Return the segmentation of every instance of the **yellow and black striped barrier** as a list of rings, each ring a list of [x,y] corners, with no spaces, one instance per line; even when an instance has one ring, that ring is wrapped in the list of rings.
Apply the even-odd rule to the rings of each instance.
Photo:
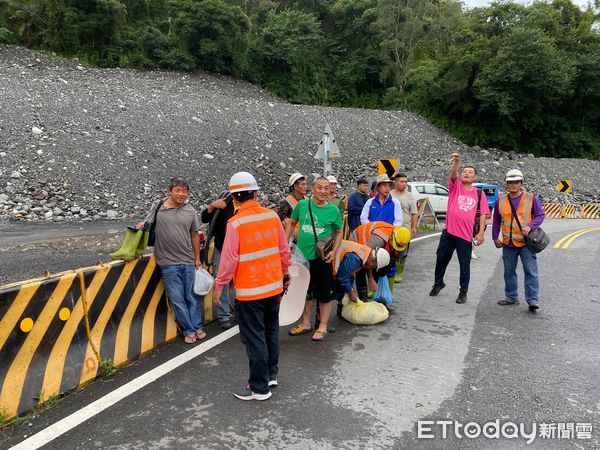
[[[53,396],[87,384],[102,374],[101,365],[109,360],[116,368],[142,356],[159,345],[174,339],[178,335],[177,325],[170,311],[160,273],[151,255],[130,262],[118,261],[0,287],[0,412],[6,417],[13,417],[26,411]],[[210,294],[204,297],[204,321],[212,321],[213,314]]]
[[[545,203],[541,205],[547,219],[548,218],[562,218],[562,204],[558,203]]]
[[[579,218],[577,210],[576,205],[570,204],[564,204],[563,207],[561,214],[561,218],[565,218],[572,219]]]
[[[582,204],[580,210],[580,215],[582,219],[600,219],[600,205],[594,204]]]
[[[586,234],[591,232],[600,231],[600,227],[590,227],[592,228],[587,228],[570,233],[563,237],[554,244],[553,248],[559,248],[566,249],[578,238]]]

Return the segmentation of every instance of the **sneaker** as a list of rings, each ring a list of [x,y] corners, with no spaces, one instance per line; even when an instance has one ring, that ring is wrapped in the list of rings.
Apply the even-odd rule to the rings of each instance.
[[[437,296],[442,289],[446,287],[445,283],[440,284],[442,285],[436,285],[434,284],[429,294],[431,296]]]
[[[479,259],[479,257],[473,252],[472,251],[471,258],[474,259]]]
[[[278,386],[278,382],[276,378],[268,381],[268,387],[276,387]]]
[[[497,303],[504,306],[507,305],[517,305],[519,304],[519,300],[517,299],[510,299],[506,298],[506,299],[498,301]]]
[[[536,301],[531,301],[533,302],[529,303],[529,310],[531,311],[535,311],[539,309],[539,303]]]
[[[456,300],[456,303],[461,304],[462,304],[466,303],[467,299],[467,295],[465,294],[459,294],[459,295]]]
[[[231,321],[227,320],[225,321],[221,321],[220,323],[220,327],[225,330],[227,330],[233,327]]]
[[[273,395],[270,391],[266,394],[262,394],[256,393],[246,387],[237,391],[233,393],[235,397],[241,400],[247,401],[254,400],[263,401],[268,399]]]

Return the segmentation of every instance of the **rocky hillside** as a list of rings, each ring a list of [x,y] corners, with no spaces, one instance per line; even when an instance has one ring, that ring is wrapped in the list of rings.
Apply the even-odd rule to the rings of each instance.
[[[567,198],[570,202],[598,201],[597,176],[600,171],[600,161],[538,158],[532,156],[466,146],[413,113],[318,107],[288,104],[260,89],[244,82],[210,74],[87,68],[77,62],[10,46],[0,46],[0,220],[51,221],[137,218],[141,216],[152,200],[163,193],[169,178],[174,175],[188,177],[192,184],[192,202],[200,207],[223,189],[234,172],[244,169],[254,173],[262,186],[263,199],[268,205],[281,199],[289,173],[297,171],[314,174],[322,166],[313,157],[327,122],[331,125],[342,155],[334,164],[334,170],[345,192],[351,192],[354,178],[363,175],[373,178],[376,174],[376,160],[380,157],[397,157],[412,180],[427,179],[445,183],[451,151],[461,151],[464,163],[479,167],[481,181],[500,182],[506,170],[516,167],[525,171],[528,187],[548,201],[557,200],[556,186],[559,179],[572,179],[575,194]]]

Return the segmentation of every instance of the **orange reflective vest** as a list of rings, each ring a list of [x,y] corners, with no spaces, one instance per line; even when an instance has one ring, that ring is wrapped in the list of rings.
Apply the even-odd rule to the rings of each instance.
[[[279,247],[279,242],[282,224],[278,216],[274,211],[263,207],[256,201],[250,200],[241,205],[236,215],[228,221],[239,234],[239,260],[233,279],[236,292],[236,298],[241,301],[257,300],[274,296],[280,294],[283,290],[283,273]]]
[[[296,205],[298,204],[299,200],[295,198],[292,194],[289,194],[285,199],[292,209],[292,212]],[[283,220],[283,224],[284,228],[286,228],[288,223],[291,223],[292,220],[291,217],[287,217]],[[300,223],[296,223],[294,230],[297,232]]]
[[[334,274],[336,274],[339,267],[344,258],[347,253],[352,252],[359,256],[363,263],[363,265],[366,263],[373,250],[369,247],[355,242],[346,240],[342,240],[339,248],[334,256]]]
[[[358,244],[366,245],[372,236],[380,237],[384,242],[384,247],[389,253],[391,249],[389,241],[395,227],[395,226],[383,221],[376,221],[360,225],[355,231]]]
[[[526,245],[524,237],[520,229],[512,215],[512,209],[509,203],[509,196],[505,194],[500,196],[498,204],[498,210],[501,220],[502,241],[504,245],[508,245],[511,239],[514,247],[522,247]],[[524,227],[532,221],[533,194],[524,192],[516,209],[516,214],[522,227]]]

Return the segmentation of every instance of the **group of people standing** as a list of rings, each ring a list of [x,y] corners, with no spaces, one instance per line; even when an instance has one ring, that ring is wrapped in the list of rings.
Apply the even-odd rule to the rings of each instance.
[[[350,301],[367,300],[376,288],[378,279],[387,278],[390,288],[402,281],[411,238],[417,235],[417,207],[415,199],[407,189],[408,177],[398,173],[393,180],[386,175],[378,176],[370,196],[368,181],[363,178],[358,179],[356,191],[347,198],[337,195],[337,180],[333,176],[316,178],[309,189],[308,179],[298,172],[289,178],[289,192],[276,211],[261,206],[258,201],[259,185],[249,172],[238,172],[232,176],[227,192],[210,204],[201,214],[202,221],[209,224],[214,241],[213,266],[215,281],[213,301],[217,306],[217,319],[224,330],[232,327],[232,308],[249,361],[249,382],[234,395],[241,400],[266,400],[277,385],[279,346],[279,308],[281,297],[289,284],[288,270],[294,257],[310,269],[310,283],[301,320],[287,332],[292,336],[310,334],[313,341],[325,341],[329,329],[328,324],[335,302],[340,312],[342,297],[347,295]],[[204,264],[200,257],[199,223],[196,211],[188,202],[189,184],[181,178],[172,178],[166,199],[155,202],[145,219],[138,227],[154,225],[156,231],[155,258],[161,270],[167,293],[186,343],[193,343],[206,337],[201,318],[202,304],[193,291],[195,269]],[[469,281],[472,244],[482,244],[489,210],[485,196],[473,186],[477,170],[471,166],[464,167],[458,179],[459,154],[454,153],[448,185],[450,190],[445,228],[438,245],[434,284],[429,295],[436,296],[444,287],[444,273],[456,249],[460,265],[460,289],[457,303],[466,303]],[[521,191],[523,176],[518,170],[507,178],[508,194],[500,197],[494,212],[493,238],[497,247],[502,247],[505,272],[506,296],[501,305],[518,304],[516,273],[517,258],[521,257],[525,271],[525,294],[531,310],[539,308],[536,258],[524,245],[524,236],[543,221],[543,212],[536,197]],[[350,239],[343,240],[343,216],[347,208]],[[317,303],[314,327],[312,323],[313,303]],[[514,226],[514,215],[520,219],[518,228]]]

